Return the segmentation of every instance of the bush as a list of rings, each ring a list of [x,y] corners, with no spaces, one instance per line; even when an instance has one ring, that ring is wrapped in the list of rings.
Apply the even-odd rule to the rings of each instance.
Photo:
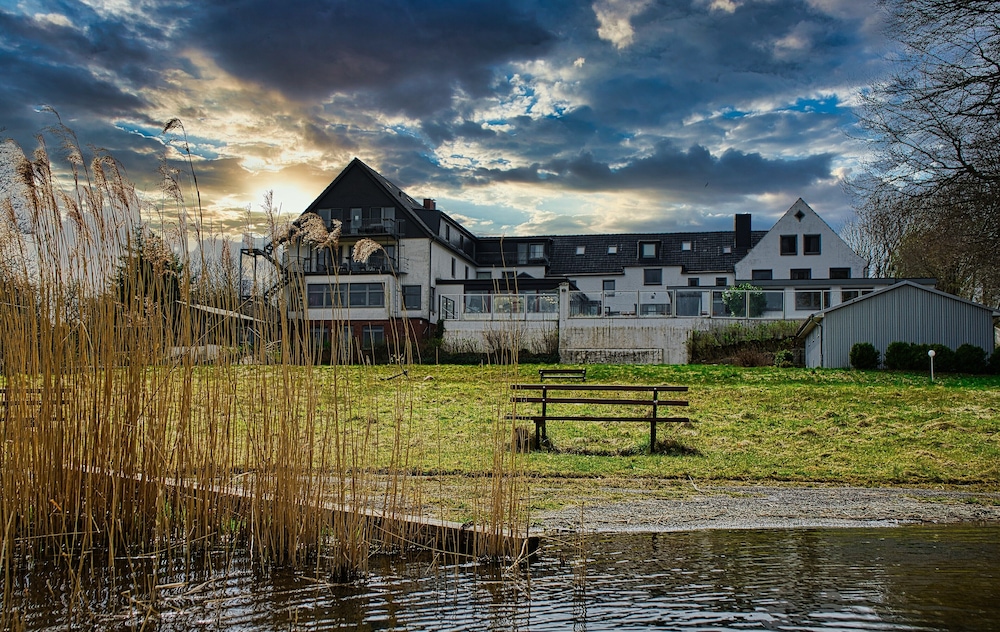
[[[970,374],[980,374],[985,372],[987,367],[987,361],[986,352],[980,347],[966,343],[958,347],[955,352],[955,371]]]
[[[849,356],[851,365],[854,369],[863,370],[872,370],[878,368],[880,359],[880,352],[871,343],[865,342],[853,344]]]
[[[794,366],[794,356],[793,351],[786,349],[775,352],[774,359],[774,366],[780,368],[788,368]]]
[[[934,358],[934,366],[935,372],[956,372],[955,351],[948,347],[942,344],[934,344],[932,345],[922,345],[924,358],[924,363],[929,370],[930,366],[930,359],[927,355],[928,350],[933,349],[936,354]]]
[[[897,341],[889,344],[886,349],[884,359],[885,367],[890,370],[910,370],[913,355],[910,343]]]
[[[992,374],[996,374],[1000,375],[1000,348],[996,348],[991,355],[989,361],[987,365],[987,371]]]

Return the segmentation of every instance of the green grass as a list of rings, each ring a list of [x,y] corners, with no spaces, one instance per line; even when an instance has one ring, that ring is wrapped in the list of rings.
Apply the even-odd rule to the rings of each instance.
[[[657,437],[674,447],[666,454],[648,455],[648,428],[645,424],[550,422],[548,431],[555,449],[530,454],[524,467],[535,476],[615,478],[623,477],[742,481],[787,481],[859,485],[958,484],[996,485],[1000,478],[1000,377],[939,376],[933,384],[922,374],[713,366],[651,366],[589,365],[588,383],[689,385],[691,424],[661,424]],[[500,379],[499,368],[446,366],[412,366],[409,376],[414,402],[411,437],[424,448],[422,457],[412,465],[427,473],[482,475],[490,471],[491,461],[483,452],[490,425],[507,409],[509,379]],[[537,367],[525,365],[515,379],[537,382]]]

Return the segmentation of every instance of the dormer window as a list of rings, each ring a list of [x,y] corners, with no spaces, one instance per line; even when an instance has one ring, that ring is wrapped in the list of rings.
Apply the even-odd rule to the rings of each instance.
[[[544,243],[530,243],[529,248],[528,255],[530,260],[540,260],[544,259],[545,254],[544,250],[545,246]]]
[[[691,251],[693,245],[691,241],[682,241],[681,244],[681,250],[684,251]]]
[[[658,242],[639,242],[639,255],[641,259],[653,259],[657,258]]]

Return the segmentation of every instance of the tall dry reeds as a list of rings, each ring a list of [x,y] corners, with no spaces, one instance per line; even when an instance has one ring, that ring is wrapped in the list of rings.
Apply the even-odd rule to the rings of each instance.
[[[421,506],[419,486],[410,474],[412,389],[405,379],[375,388],[357,381],[374,380],[372,372],[352,378],[337,366],[315,368],[308,329],[290,321],[306,294],[301,276],[274,299],[256,291],[251,300],[241,300],[242,277],[224,244],[221,256],[205,250],[213,242],[200,217],[191,218],[181,196],[178,174],[167,169],[161,207],[151,209],[124,175],[123,167],[106,152],[87,157],[71,131],[59,123],[48,136],[57,139],[63,161],[52,161],[44,137],[31,158],[9,140],[0,153],[8,184],[0,194],[0,429],[0,557],[7,593],[11,578],[32,555],[64,556],[68,565],[140,552],[172,557],[220,547],[246,550],[263,563],[313,564],[318,571],[348,576],[364,570],[371,550],[407,546],[413,527],[391,519]],[[498,409],[489,525],[496,534],[513,531],[511,520],[521,517],[509,446],[510,433]],[[408,348],[409,331],[393,331],[398,348]],[[161,217],[157,233],[143,219],[153,210]],[[495,542],[483,541],[476,552],[500,551]],[[0,622],[5,626],[17,617],[4,606]],[[331,230],[325,237],[332,245],[340,235]]]

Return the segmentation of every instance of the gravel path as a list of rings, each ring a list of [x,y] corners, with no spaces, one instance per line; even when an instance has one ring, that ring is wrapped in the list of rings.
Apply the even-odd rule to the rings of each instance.
[[[585,503],[578,507],[532,515],[534,530],[541,532],[561,531],[616,532],[646,532],[703,529],[743,529],[821,527],[870,527],[922,523],[983,522],[1000,522],[1000,493],[987,493],[897,488],[719,486],[699,485],[689,497],[668,499],[655,498],[646,490],[614,490],[625,501]]]

